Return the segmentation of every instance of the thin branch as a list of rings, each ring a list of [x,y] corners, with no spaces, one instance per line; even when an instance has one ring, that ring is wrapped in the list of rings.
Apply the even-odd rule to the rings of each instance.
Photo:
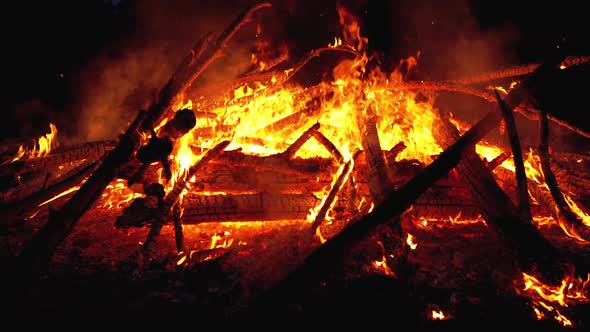
[[[520,214],[524,219],[530,221],[532,220],[526,174],[522,154],[522,150],[520,145],[520,141],[512,109],[502,100],[497,90],[495,90],[496,97],[501,109],[506,125],[507,132],[512,149],[513,158],[514,160],[516,177],[519,195],[519,204],[518,206]]]
[[[590,241],[590,228],[586,226],[570,208],[563,194],[560,189],[554,174],[551,168],[550,159],[549,146],[548,142],[549,138],[549,131],[548,120],[545,111],[541,110],[541,115],[539,125],[539,137],[540,141],[539,146],[539,152],[543,174],[559,213],[564,218],[558,218],[558,222],[562,223],[562,228],[568,231],[569,235],[583,241]]]
[[[312,234],[315,234],[317,229],[325,218],[333,203],[341,189],[352,169],[352,158],[343,166],[341,171],[338,177],[332,186],[330,191],[323,202],[321,207],[316,216],[311,226]]]

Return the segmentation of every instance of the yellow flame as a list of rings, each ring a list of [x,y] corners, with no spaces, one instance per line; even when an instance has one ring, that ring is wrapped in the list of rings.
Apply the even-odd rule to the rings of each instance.
[[[572,326],[572,322],[563,314],[563,310],[576,303],[588,303],[588,286],[590,283],[590,272],[587,276],[585,280],[580,277],[575,278],[573,275],[566,275],[558,286],[546,284],[529,274],[522,272],[522,280],[523,285],[520,293],[528,297],[532,300],[533,309],[538,319],[551,317],[564,326]]]
[[[2,163],[2,165],[14,162],[20,159],[26,155],[29,158],[38,158],[46,156],[58,145],[57,136],[58,130],[56,126],[52,123],[50,123],[50,132],[40,137],[33,142],[33,147],[30,149],[25,148],[23,145],[20,145],[14,157],[8,161]]]
[[[432,310],[431,313],[431,319],[436,320],[445,320],[449,318],[442,310]]]
[[[414,250],[416,249],[418,244],[415,242],[415,238],[412,234],[408,233],[407,236],[406,241],[407,245],[412,249],[410,250]]]
[[[388,276],[396,277],[395,273],[391,270],[387,263],[387,257],[386,259],[385,249],[381,241],[377,241],[377,243],[380,247],[382,252],[382,256],[380,260],[376,260],[371,263],[372,267],[376,270]]]
[[[78,185],[72,187],[67,189],[51,198],[43,202],[38,205],[40,207],[53,201],[70,193],[78,190],[81,187]]]
[[[126,186],[124,179],[117,179],[106,186],[104,191],[102,195],[103,202],[99,204],[99,207],[111,209],[112,208],[119,208],[124,206],[135,198],[144,197],[145,195],[141,193],[137,193],[132,190]]]
[[[48,155],[51,151],[57,144],[57,135],[58,131],[56,126],[52,123],[50,123],[50,133],[48,133],[38,139],[37,144],[34,145],[33,149],[30,153],[31,157],[36,158],[42,157]]]
[[[217,233],[213,234],[211,238],[211,242],[209,246],[209,249],[222,248],[227,248],[231,246],[233,244],[234,240],[233,238],[227,238],[224,236],[229,236],[230,232],[225,232],[224,231],[223,236]]]
[[[321,233],[320,228],[321,227],[317,227],[316,230],[315,234],[318,238],[319,239],[321,244],[323,244],[327,241],[326,240]]]

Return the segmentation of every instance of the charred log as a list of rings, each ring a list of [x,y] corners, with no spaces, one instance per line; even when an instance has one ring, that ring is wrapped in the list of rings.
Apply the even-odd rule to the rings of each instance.
[[[532,218],[530,210],[529,196],[527,182],[519,136],[518,133],[515,122],[512,109],[503,101],[497,91],[495,90],[497,100],[500,106],[507,129],[507,132],[512,149],[512,153],[515,166],[516,179],[517,179],[519,203],[518,208],[523,219],[530,221]]]

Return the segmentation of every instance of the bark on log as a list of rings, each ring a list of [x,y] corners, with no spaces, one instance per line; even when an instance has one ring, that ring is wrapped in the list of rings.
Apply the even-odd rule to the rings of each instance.
[[[376,124],[376,116],[370,105],[367,109],[367,114],[359,114],[356,122],[365,126],[361,128],[362,138],[362,145],[368,172],[368,183],[373,202],[378,205],[383,199],[386,193],[390,192],[392,187],[391,181],[389,177],[383,151],[381,147]]]
[[[88,142],[89,143],[78,144],[56,149],[48,155],[44,157],[28,159],[24,160],[24,164],[22,168],[19,172],[22,174],[26,173],[37,172],[43,169],[48,169],[85,159],[90,160],[95,160],[101,157],[115,146],[116,142],[109,140],[104,141]],[[9,165],[4,166],[9,168]],[[1,174],[4,171],[0,171]]]

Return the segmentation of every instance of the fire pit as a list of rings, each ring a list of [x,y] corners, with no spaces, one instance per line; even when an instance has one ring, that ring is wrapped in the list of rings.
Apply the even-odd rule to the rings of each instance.
[[[127,320],[150,324],[145,315],[168,319],[185,316],[225,324],[262,324],[272,317],[307,326],[317,320],[321,326],[378,326],[388,319],[421,329],[452,328],[478,323],[535,328],[587,328],[590,224],[588,205],[590,157],[582,151],[562,150],[549,144],[549,130],[561,130],[586,139],[590,134],[552,115],[538,103],[540,90],[562,71],[574,71],[590,61],[590,57],[567,54],[563,47],[542,62],[445,81],[411,80],[419,58],[404,58],[388,72],[380,66],[380,55],[371,53],[357,17],[343,5],[336,8],[342,33],[324,46],[292,60],[283,49],[270,52],[263,42],[255,47],[250,70],[230,81],[199,85],[198,78],[225,50],[236,33],[265,13],[272,4],[262,3],[246,10],[217,35],[205,34],[188,53],[148,108],[141,110],[118,139],[59,145],[59,128],[51,124],[47,134],[30,142],[3,145],[1,165],[4,257],[10,272],[9,291],[17,313],[24,310],[52,319],[74,315],[88,319]],[[438,100],[445,92],[481,100],[482,109],[473,110],[475,121],[460,118]],[[327,54],[336,61],[326,66],[321,81],[303,84],[294,79],[304,67]],[[523,118],[538,127],[539,139],[531,145],[521,140],[519,124]]]

